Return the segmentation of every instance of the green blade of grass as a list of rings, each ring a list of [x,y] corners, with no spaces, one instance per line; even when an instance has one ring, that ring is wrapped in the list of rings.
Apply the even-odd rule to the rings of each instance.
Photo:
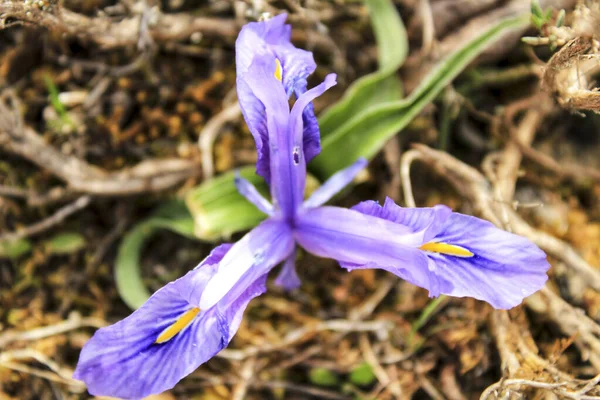
[[[528,15],[503,20],[498,23],[441,62],[406,99],[384,103],[369,108],[356,117],[339,126],[322,141],[322,152],[309,166],[311,172],[318,178],[322,179],[349,165],[359,157],[372,158],[392,136],[401,130],[428,104],[471,62],[484,50],[507,31],[528,25]],[[338,156],[343,153],[343,157]]]
[[[376,40],[378,49],[379,67],[377,71],[357,79],[346,91],[343,98],[323,112],[319,119],[321,137],[325,138],[334,132],[338,126],[351,119],[364,110],[381,103],[397,100],[402,97],[402,86],[400,81],[394,74],[405,60],[408,52],[408,40],[405,28],[399,15],[393,3],[388,0],[367,0],[366,3],[369,9],[372,25]]]
[[[120,245],[115,263],[115,279],[118,292],[121,298],[130,308],[135,310],[147,300],[150,294],[143,281],[140,265],[140,259],[144,243],[155,233],[161,229],[167,229],[187,237],[193,238],[193,219],[182,201],[172,201],[162,206],[149,218],[139,223],[125,235]]]

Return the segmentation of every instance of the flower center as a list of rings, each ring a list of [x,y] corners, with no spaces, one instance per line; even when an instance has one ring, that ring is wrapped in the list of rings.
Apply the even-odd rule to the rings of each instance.
[[[276,57],[276,69],[274,73],[275,78],[279,81],[282,82],[282,74],[283,74],[281,62]]]
[[[171,325],[162,331],[157,338],[155,342],[157,344],[165,343],[171,339],[189,325],[198,314],[201,311],[200,308],[194,307],[184,313]]]
[[[421,246],[419,249],[426,251],[438,253],[448,255],[460,257],[473,257],[475,254],[462,247],[454,245],[444,243],[440,242],[430,242]]]

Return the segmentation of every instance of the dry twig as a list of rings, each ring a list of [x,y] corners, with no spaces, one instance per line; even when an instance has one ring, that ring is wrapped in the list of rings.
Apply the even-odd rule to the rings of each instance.
[[[140,38],[140,28],[145,26],[140,24],[144,13],[116,20],[105,15],[90,17],[71,11],[61,6],[54,6],[47,10],[43,10],[25,3],[16,1],[4,1],[0,6],[0,29],[8,27],[17,23],[34,25],[61,32],[65,34],[94,42],[106,50],[121,47],[138,45]],[[157,43],[164,43],[190,40],[194,36],[200,35],[221,38],[232,43],[239,31],[239,27],[235,20],[231,19],[197,16],[190,13],[182,13],[166,14],[154,7],[147,25],[147,36]],[[300,32],[294,32],[293,39],[308,45],[316,50],[325,54],[331,54],[337,51],[335,44],[328,36],[315,32],[306,33]]]
[[[48,337],[61,334],[84,327],[90,327],[99,328],[107,325],[107,323],[101,319],[89,317],[83,317],[78,313],[75,312],[70,314],[67,320],[59,322],[59,323],[22,332],[12,331],[3,332],[0,336],[0,348],[6,347],[10,343],[18,341],[30,341],[39,340]]]
[[[223,126],[228,123],[237,120],[240,116],[242,112],[238,101],[226,107],[221,111],[210,119],[200,134],[198,141],[202,156],[202,163],[203,175],[206,180],[210,178],[214,175],[213,146],[215,141]]]
[[[43,232],[61,223],[71,215],[81,210],[89,205],[91,201],[91,196],[82,196],[74,202],[61,208],[49,217],[15,232],[0,235],[0,241],[12,241],[27,237],[33,236]]]
[[[19,100],[9,92],[10,107],[5,99],[0,101],[0,144],[5,150],[21,156],[27,159],[40,167],[48,170],[61,179],[67,182],[71,191],[104,196],[123,196],[163,190],[178,184],[190,177],[199,175],[200,169],[195,161],[179,159],[146,160],[133,167],[114,172],[105,171],[73,156],[67,156],[46,143],[40,135],[29,127],[25,126],[19,113]]]

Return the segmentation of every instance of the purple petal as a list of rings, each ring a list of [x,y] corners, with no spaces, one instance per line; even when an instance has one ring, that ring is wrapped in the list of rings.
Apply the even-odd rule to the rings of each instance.
[[[314,107],[311,102],[304,110],[302,115],[303,121],[303,149],[307,164],[308,163],[321,152],[320,133],[320,128],[314,112]],[[299,95],[297,92],[296,96],[298,99]]]
[[[239,171],[236,171],[235,182],[236,188],[241,195],[245,197],[248,201],[255,205],[257,209],[270,216],[273,215],[274,208],[269,201],[262,196],[262,195],[253,184],[239,174]]]
[[[291,229],[287,223],[277,219],[271,218],[263,222],[237,242],[220,262],[218,271],[211,279],[203,293],[199,303],[201,309],[208,309],[217,303],[227,305],[239,297],[242,291],[258,278],[266,274],[274,267],[290,255],[294,247],[294,242]]]
[[[439,252],[420,250],[427,258],[427,272],[430,276],[430,284],[425,286],[412,282],[429,290],[431,295],[435,296],[441,293],[458,297],[467,296],[486,301],[496,308],[507,309],[518,305],[525,298],[543,287],[547,279],[546,271],[549,267],[545,253],[527,239],[497,228],[488,221],[457,213],[447,213],[447,208],[440,214],[439,206],[432,208],[401,208],[388,199],[383,208],[370,201],[355,206],[356,210],[410,227],[414,231],[422,230],[428,225],[422,246],[428,243],[442,243],[463,249],[474,255],[469,257]],[[437,213],[439,217],[431,217]]]
[[[290,113],[289,122],[288,133],[292,138],[292,147],[291,152],[288,156],[291,160],[289,179],[292,185],[291,188],[292,192],[290,197],[291,209],[295,212],[303,201],[306,178],[306,161],[303,149],[304,140],[303,135],[303,113],[307,106],[317,97],[336,84],[336,74],[329,74],[321,84],[306,92],[297,99]]]
[[[386,198],[383,208],[377,202],[371,201],[362,202],[351,208],[362,213],[384,219],[399,224],[410,227],[413,232],[424,231],[423,241],[420,245],[429,241],[440,231],[452,212],[449,207],[442,205],[438,205],[432,208],[421,208],[417,209],[403,208],[397,205],[390,198]],[[421,210],[418,212],[410,212],[415,210]]]
[[[328,89],[337,84],[336,79],[336,74],[328,74],[322,83],[300,95],[294,104],[290,114],[290,127],[295,141],[295,145],[300,145],[303,137],[304,120],[302,117],[305,110],[312,102],[316,98],[322,95]]]
[[[433,273],[454,284],[452,290],[446,294],[458,297],[467,296],[486,301],[496,308],[509,309],[521,303],[523,299],[541,289],[547,280],[547,271],[550,267],[545,253],[526,238],[498,229],[490,222],[470,216],[457,213],[453,213],[433,241],[447,243],[464,248],[473,253],[473,257],[466,258],[428,252],[429,266]]]
[[[370,216],[353,210],[327,206],[309,209],[297,216],[295,236],[298,243],[308,251],[318,256],[336,259],[345,267],[349,269],[364,268],[382,268],[421,286],[428,285],[430,277],[427,271],[427,259],[418,247],[422,242],[424,231],[414,233],[411,228],[376,217]]]
[[[282,70],[282,83],[273,78],[277,86],[282,87],[288,99],[294,92],[297,98],[306,91],[307,78],[316,68],[312,53],[295,47],[290,43],[291,27],[285,24],[287,14],[282,14],[263,22],[250,23],[243,27],[236,42],[236,58],[237,86],[238,96],[244,117],[255,140],[259,157],[257,164],[257,173],[270,182],[269,153],[266,110],[263,103],[246,82],[244,76],[249,72],[256,57],[269,57],[274,69],[277,58],[281,64]],[[309,160],[313,158],[320,150],[318,125],[311,105],[305,109],[305,151]]]
[[[296,289],[301,286],[301,282],[297,274],[295,265],[296,259],[296,251],[294,250],[288,257],[283,265],[281,270],[274,283],[288,291]]]
[[[347,168],[339,171],[329,178],[326,182],[313,192],[309,199],[304,202],[303,206],[307,208],[317,207],[324,204],[345,187],[349,184],[360,171],[365,168],[368,162],[365,158],[360,158]]]
[[[284,215],[291,215],[295,209],[294,205],[295,185],[296,180],[292,176],[298,173],[298,166],[293,164],[292,155],[293,151],[292,138],[288,129],[289,111],[288,100],[280,83],[274,76],[276,65],[274,56],[254,56],[252,64],[243,78],[247,85],[266,108],[268,137],[268,157],[262,149],[262,160],[270,164],[271,190],[274,205],[283,211]]]
[[[217,248],[196,268],[181,278],[161,288],[141,307],[123,320],[113,325],[99,329],[83,348],[74,376],[87,384],[89,392],[94,395],[135,399],[162,392],[171,388],[180,380],[216,354],[228,344],[237,330],[244,310],[250,300],[265,291],[266,276],[262,276],[245,289],[236,300],[223,312],[217,312],[217,307],[199,311],[186,327],[162,343],[155,343],[160,335],[183,315],[197,307],[200,296],[212,276],[220,268],[218,264],[231,246],[223,245]]]
[[[238,97],[242,113],[250,131],[254,139],[258,157],[256,167],[256,173],[264,178],[267,183],[270,183],[270,171],[267,120],[264,105],[256,97],[246,82],[238,75],[236,84]]]
[[[291,26],[285,23],[287,14],[281,14],[266,21],[249,23],[243,27],[236,41],[236,71],[239,76],[247,71],[256,55],[272,54],[280,61],[282,68],[282,81],[286,94],[290,97],[295,91],[297,97],[306,90],[306,78],[313,73],[316,67],[312,53],[295,47],[291,42]]]

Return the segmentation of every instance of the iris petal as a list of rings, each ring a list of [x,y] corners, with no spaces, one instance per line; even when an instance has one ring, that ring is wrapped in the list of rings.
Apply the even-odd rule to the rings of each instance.
[[[368,162],[365,158],[360,158],[347,168],[339,171],[329,178],[326,182],[313,192],[309,199],[304,202],[303,206],[307,208],[317,207],[323,205],[351,182],[361,170],[367,166]]]
[[[267,21],[250,23],[243,27],[236,42],[236,58],[237,88],[238,96],[244,117],[255,140],[258,154],[257,173],[265,178],[267,182],[271,181],[271,171],[269,165],[269,138],[267,130],[267,119],[265,105],[253,91],[246,81],[247,74],[256,57],[271,56],[275,74],[277,65],[281,66],[281,81],[274,79],[274,84],[282,88],[288,99],[293,93],[297,98],[305,92],[307,87],[307,77],[314,72],[316,65],[311,52],[297,48],[290,42],[291,32],[291,27],[285,24],[287,14],[281,14]],[[305,108],[303,113],[304,125],[304,150],[307,160],[310,160],[320,152],[319,127],[311,104]]]
[[[274,56],[270,55],[255,56],[248,71],[244,76],[244,81],[266,109],[267,133],[266,140],[263,135],[262,144],[268,146],[268,154],[262,149],[263,164],[268,162],[271,181],[271,193],[274,205],[283,211],[285,215],[291,215],[293,211],[293,186],[291,177],[293,166],[291,158],[292,148],[292,138],[289,133],[288,123],[290,111],[288,101],[283,88],[274,75],[276,65]]]
[[[295,265],[296,259],[296,252],[295,249],[289,257],[288,257],[283,265],[281,270],[275,281],[275,284],[282,287],[286,290],[290,290],[297,289],[301,284],[300,278],[298,277]]]
[[[230,303],[223,313],[216,308],[190,313],[197,308],[200,296],[210,279],[219,268],[219,263],[231,246],[223,245],[218,247],[196,268],[181,278],[161,288],[141,307],[123,320],[113,325],[99,329],[83,348],[74,376],[86,383],[90,394],[135,399],[162,392],[171,388],[180,380],[216,354],[228,344],[237,330],[244,310],[250,300],[265,291],[266,276],[260,277],[242,291],[235,301]],[[167,339],[163,332],[175,326]],[[167,340],[156,343],[160,336]],[[178,326],[184,315],[186,320]]]
[[[437,208],[401,208],[388,199],[383,207],[373,202],[360,204],[354,208],[366,214],[408,226],[414,231],[422,230],[427,226],[423,242],[419,247],[423,247],[423,254],[427,259],[426,270],[430,277],[428,285],[419,285],[429,290],[431,295],[445,294],[460,297],[467,296],[486,301],[496,308],[505,309],[511,308],[521,303],[523,299],[543,287],[547,279],[548,264],[545,253],[527,239],[497,228],[489,222],[478,218],[458,213],[448,213],[448,209],[434,217]],[[454,246],[463,250],[457,253],[446,248],[443,252],[444,246]],[[436,249],[439,251],[425,251]]]
[[[294,241],[291,228],[286,222],[271,218],[263,222],[237,242],[220,262],[219,270],[211,279],[203,293],[199,303],[200,309],[210,309],[215,303],[228,304],[238,298],[242,291],[259,277],[265,275],[274,267],[290,255],[294,247]]]
[[[325,206],[317,208],[309,209],[299,215],[296,224],[295,236],[298,243],[309,252],[322,257],[332,258],[339,261],[342,266],[348,269],[369,268],[381,268],[389,271],[420,286],[429,286],[430,276],[427,271],[427,258],[417,248],[422,243],[425,230],[414,232],[408,227],[376,217],[362,214],[356,211],[342,208]]]

